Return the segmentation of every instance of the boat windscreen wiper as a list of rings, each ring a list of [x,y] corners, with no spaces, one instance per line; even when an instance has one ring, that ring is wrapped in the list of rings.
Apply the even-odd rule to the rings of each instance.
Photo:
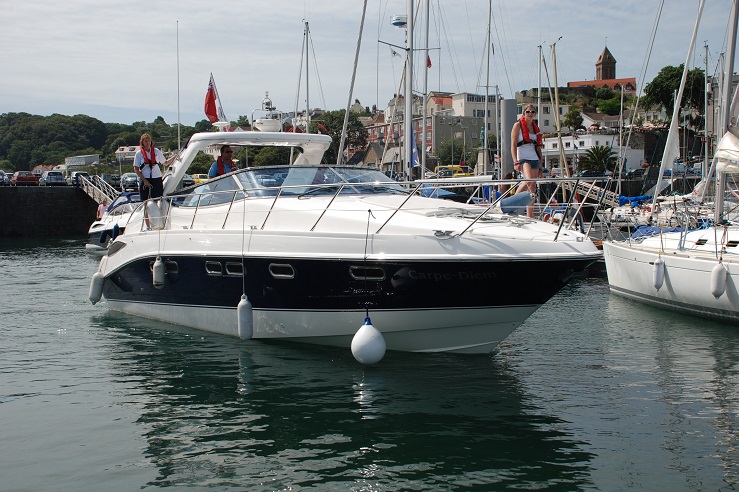
[[[320,194],[332,194],[336,193],[336,189],[337,189],[336,185],[325,185],[321,186],[316,186],[312,187],[308,190],[298,195],[298,199],[309,195]]]

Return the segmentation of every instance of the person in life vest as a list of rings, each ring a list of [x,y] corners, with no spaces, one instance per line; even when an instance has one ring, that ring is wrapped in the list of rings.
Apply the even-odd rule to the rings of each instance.
[[[513,126],[511,133],[511,152],[514,162],[514,169],[522,173],[524,179],[528,179],[541,177],[541,167],[542,157],[541,150],[543,142],[543,136],[538,126],[534,120],[536,109],[532,103],[524,107],[523,116]],[[534,193],[536,188],[534,182],[522,182],[516,193],[524,191]],[[527,216],[533,217],[533,203],[527,207]]]
[[[225,145],[221,147],[220,156],[211,166],[208,172],[208,177],[211,178],[239,170],[232,159],[233,155],[233,151],[229,145]]]
[[[136,152],[134,159],[134,170],[139,179],[139,190],[141,201],[144,201],[150,198],[157,198],[162,196],[163,192],[163,186],[162,171],[159,164],[165,164],[165,159],[161,150],[153,147],[151,136],[147,133],[143,133],[140,139],[140,150]]]

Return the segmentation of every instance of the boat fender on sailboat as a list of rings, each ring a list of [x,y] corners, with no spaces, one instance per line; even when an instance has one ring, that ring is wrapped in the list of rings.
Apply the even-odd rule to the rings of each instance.
[[[384,356],[386,349],[386,343],[381,333],[372,324],[370,317],[367,316],[363,324],[354,336],[351,343],[351,350],[354,357],[358,362],[368,365],[374,364],[380,361]]]
[[[93,305],[97,303],[101,298],[102,294],[105,276],[99,271],[92,275],[89,290],[88,297]]]
[[[725,291],[726,287],[726,281],[728,273],[728,270],[725,265],[720,261],[711,271],[710,286],[712,295],[717,299],[722,296]]]
[[[663,259],[659,256],[653,263],[653,285],[658,291],[662,286],[664,282],[665,272],[665,264]]]
[[[253,336],[253,316],[252,305],[245,294],[243,294],[237,308],[237,314],[238,336],[243,340],[250,340]]]
[[[165,265],[160,256],[157,256],[152,268],[153,282],[153,286],[158,289],[164,288],[166,270]]]

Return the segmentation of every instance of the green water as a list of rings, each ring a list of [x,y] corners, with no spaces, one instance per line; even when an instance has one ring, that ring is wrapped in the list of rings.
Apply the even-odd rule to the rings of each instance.
[[[662,311],[611,296],[603,277],[572,282],[489,356],[388,354],[378,366],[362,367],[347,350],[238,340],[115,313],[86,301],[89,280],[98,260],[85,252],[83,239],[45,241],[0,241],[0,490],[130,491],[175,487],[196,490],[585,490],[739,490],[739,328]]]

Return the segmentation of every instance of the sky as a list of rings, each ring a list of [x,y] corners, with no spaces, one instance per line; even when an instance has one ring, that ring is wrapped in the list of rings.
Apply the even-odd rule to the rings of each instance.
[[[88,115],[106,122],[129,123],[163,117],[167,123],[192,125],[205,118],[203,107],[209,78],[212,72],[225,114],[232,121],[259,108],[267,91],[276,108],[286,112],[307,107],[338,110],[357,100],[366,107],[385,108],[401,82],[403,63],[402,50],[407,30],[392,26],[391,17],[406,14],[406,0],[368,0],[353,90],[352,77],[364,5],[363,0],[251,0],[207,2],[188,0],[107,0],[23,1],[0,0],[0,113]],[[547,0],[492,0],[492,10],[489,91],[512,99],[517,91],[538,87],[540,45],[553,84],[552,44],[556,46],[557,83],[595,79],[595,63],[606,45],[617,61],[616,76],[650,82],[663,66],[685,63],[700,1],[696,0],[666,0],[660,13],[660,0]],[[428,40],[430,63],[427,86],[429,91],[485,93],[487,60],[488,0],[430,0]],[[705,43],[708,47],[708,74],[716,73],[719,56],[725,49],[731,0],[710,0],[705,7],[690,65],[705,68]],[[414,0],[415,19],[414,49],[423,49],[426,28],[423,11]],[[424,91],[423,51],[415,51],[414,91]],[[310,29],[307,78],[305,72],[303,41],[306,20]],[[655,24],[658,28],[650,51],[650,42]]]

